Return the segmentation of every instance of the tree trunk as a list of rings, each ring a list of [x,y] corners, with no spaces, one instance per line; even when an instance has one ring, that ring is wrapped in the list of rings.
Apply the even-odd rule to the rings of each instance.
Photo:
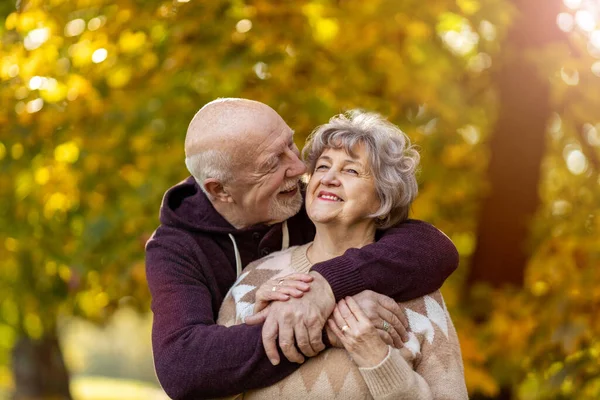
[[[53,335],[46,336],[39,340],[35,340],[28,338],[20,338],[12,350],[12,362],[15,384],[14,400],[71,400],[69,385],[69,378],[57,337]]]
[[[482,203],[477,236],[477,242],[467,283],[484,282],[497,286],[507,284],[522,285],[525,267],[528,256],[526,249],[529,223],[539,204],[538,190],[541,163],[545,148],[546,127],[552,111],[550,104],[550,82],[540,74],[529,58],[533,52],[556,40],[564,40],[564,36],[555,23],[560,10],[561,0],[512,0],[519,14],[503,46],[503,52],[496,62],[499,66],[494,77],[500,100],[498,121],[490,141],[491,155],[488,173],[491,191]]]

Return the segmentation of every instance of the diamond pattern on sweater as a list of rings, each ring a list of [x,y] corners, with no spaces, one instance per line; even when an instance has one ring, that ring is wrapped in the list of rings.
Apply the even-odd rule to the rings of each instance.
[[[434,322],[440,328],[448,339],[448,322],[446,317],[447,313],[440,305],[436,300],[429,296],[425,296],[424,298],[427,314],[430,320]]]

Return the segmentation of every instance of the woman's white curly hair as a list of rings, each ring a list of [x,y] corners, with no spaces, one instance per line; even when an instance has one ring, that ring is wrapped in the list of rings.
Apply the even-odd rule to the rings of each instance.
[[[359,110],[353,110],[332,117],[329,122],[317,127],[308,138],[302,153],[310,175],[314,172],[316,161],[326,148],[344,149],[349,155],[354,156],[353,150],[357,145],[362,144],[367,152],[370,171],[374,178],[376,188],[381,204],[380,208],[370,216],[377,219],[377,225],[379,229],[386,229],[406,220],[408,216],[410,206],[418,194],[418,187],[416,179],[416,174],[420,159],[419,153],[411,143],[409,138],[396,126],[378,114]]]

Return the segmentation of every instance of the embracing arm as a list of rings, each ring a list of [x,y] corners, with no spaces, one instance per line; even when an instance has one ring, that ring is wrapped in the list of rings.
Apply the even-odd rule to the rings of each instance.
[[[151,239],[146,248],[146,262],[147,278],[152,297],[152,308],[154,315],[152,336],[155,367],[158,378],[165,392],[173,399],[199,399],[231,395],[255,388],[268,386],[280,380],[298,368],[298,364],[290,363],[284,358],[276,368],[268,360],[262,346],[261,326],[242,325],[227,327],[216,325],[215,311],[221,304],[215,304],[202,268],[207,259],[199,260],[189,249],[190,244],[181,243],[181,238],[176,239],[160,237]]]
[[[435,227],[422,221],[409,220],[386,231],[379,240],[360,249],[351,249],[341,256],[315,265],[312,269],[322,275],[329,283],[337,301],[347,296],[351,296],[368,289],[391,297],[399,301],[404,301],[422,296],[439,289],[445,280],[458,267],[458,253],[450,239]]]

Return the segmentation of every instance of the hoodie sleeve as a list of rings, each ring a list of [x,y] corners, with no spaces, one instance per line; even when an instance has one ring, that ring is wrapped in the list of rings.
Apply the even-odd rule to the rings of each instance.
[[[230,327],[216,325],[214,310],[219,308],[211,294],[209,281],[215,277],[203,272],[209,267],[207,258],[190,251],[191,243],[185,243],[185,238],[155,237],[146,245],[146,264],[147,278],[152,297],[152,309],[154,316],[152,335],[153,351],[156,374],[165,392],[173,399],[202,399],[233,395],[250,389],[268,386],[290,374],[300,366],[289,362],[283,356],[281,364],[275,367],[271,365],[263,349],[261,333],[262,326],[239,325]]]
[[[349,249],[341,256],[315,265],[312,270],[320,273],[329,282],[337,301],[365,290],[371,290],[391,297],[398,301],[405,301],[423,296],[439,289],[447,278],[458,266],[458,252],[450,239],[438,229],[422,221],[410,220],[387,230],[379,240],[359,249]]]

